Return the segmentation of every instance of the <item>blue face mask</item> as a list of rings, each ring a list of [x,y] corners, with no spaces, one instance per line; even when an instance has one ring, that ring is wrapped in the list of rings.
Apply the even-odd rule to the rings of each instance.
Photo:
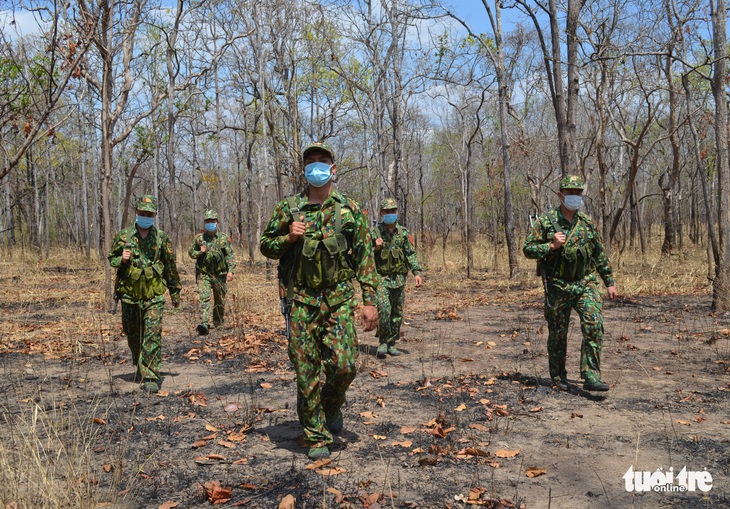
[[[571,211],[576,211],[580,209],[583,205],[583,197],[578,195],[565,195],[564,198],[564,204],[566,208]]]
[[[396,223],[397,221],[397,217],[398,217],[397,213],[391,213],[389,214],[384,214],[383,217],[383,222],[386,224],[391,225]]]
[[[204,223],[204,227],[206,231],[211,232],[211,233],[216,231],[217,227],[217,223]]]
[[[139,227],[143,229],[147,229],[151,228],[154,224],[155,218],[153,217],[149,217],[136,215],[136,223]]]
[[[321,162],[314,162],[305,166],[305,177],[309,184],[315,187],[321,187],[328,183],[331,177],[331,165]]]

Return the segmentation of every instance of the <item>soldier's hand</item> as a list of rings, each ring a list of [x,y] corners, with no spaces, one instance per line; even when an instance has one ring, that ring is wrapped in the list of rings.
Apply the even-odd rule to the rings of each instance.
[[[306,231],[307,225],[304,221],[305,219],[304,215],[301,215],[299,221],[293,221],[289,226],[289,234],[286,240],[290,243],[294,243],[303,237]]]
[[[554,235],[552,240],[550,244],[550,248],[554,251],[559,249],[565,243],[566,237],[564,233],[562,232],[556,232]]]
[[[382,247],[383,243],[383,239],[381,238],[377,238],[375,241],[375,245],[377,249],[380,249]]]
[[[613,300],[617,298],[618,294],[617,295],[617,290],[615,285],[612,285],[607,288],[608,295],[610,300]]]
[[[234,274],[230,272],[228,272],[226,277],[226,281],[229,282],[233,281],[234,278]]]
[[[125,263],[129,261],[131,257],[132,253],[130,249],[124,249],[122,253],[122,262]]]
[[[416,286],[417,287],[421,287],[422,285],[422,278],[420,275],[416,275],[414,278]]]
[[[362,323],[366,332],[373,330],[377,327],[378,321],[378,315],[377,306],[363,306],[361,315]]]
[[[206,253],[207,251],[207,246],[206,244],[202,244],[200,247],[200,252],[202,253]]]

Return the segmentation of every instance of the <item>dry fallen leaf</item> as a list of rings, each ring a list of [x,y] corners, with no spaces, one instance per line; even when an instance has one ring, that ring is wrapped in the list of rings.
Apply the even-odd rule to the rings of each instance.
[[[211,454],[207,455],[207,457],[208,459],[220,461],[225,461],[225,457],[219,454]]]
[[[242,458],[237,460],[232,463],[234,465],[240,465],[245,464],[249,461],[248,460],[247,458]]]
[[[692,424],[689,422],[684,420],[678,419],[676,422],[682,425],[690,426]]]
[[[420,458],[418,461],[421,466],[427,465],[428,466],[435,466],[438,462],[438,458],[435,456],[425,456],[427,457]]]
[[[359,415],[364,418],[369,419],[376,419],[377,417],[377,415],[370,411],[366,411],[368,412],[361,412]]]
[[[542,409],[542,407],[540,406],[529,409],[531,410],[528,411],[532,413],[540,412]]]
[[[219,432],[220,430],[214,426],[210,424],[206,424],[205,428],[207,431],[214,432]]]
[[[260,387],[264,389],[271,389],[273,387],[272,384],[264,382],[260,384]]]
[[[165,390],[159,390],[157,394],[158,397],[168,397],[170,394],[170,392]]]
[[[234,443],[222,440],[219,440],[217,443],[222,446],[226,448],[231,448],[235,447],[235,444]]]
[[[344,494],[340,491],[334,488],[330,487],[325,490],[329,493],[334,494],[336,498],[335,501],[336,504],[341,504],[344,499]]]
[[[335,467],[333,468],[316,470],[315,472],[323,476],[330,476],[342,474],[347,472],[348,471],[340,467]]]
[[[488,456],[488,452],[482,450],[475,447],[470,447],[468,448],[462,449],[458,451],[457,455],[462,456],[480,456],[478,457]]]
[[[227,403],[224,407],[224,411],[228,413],[233,413],[241,409],[241,405],[239,403],[233,402],[229,402],[231,403]]]
[[[385,408],[385,403],[384,398],[380,397],[377,398],[377,403],[379,407]]]
[[[373,439],[378,440],[386,440],[387,438],[387,436],[377,435],[373,435]]]
[[[112,470],[112,465],[110,464],[104,464],[103,467],[104,471],[108,473]]]
[[[93,423],[96,424],[102,425],[106,425],[108,423],[103,419],[98,417],[94,417],[92,420]]]
[[[404,426],[400,428],[400,433],[405,435],[416,431],[417,428],[413,426]]]
[[[208,441],[204,440],[196,440],[192,446],[194,448],[198,448],[206,446],[208,443]]]
[[[290,494],[289,494],[282,498],[282,499],[279,504],[278,509],[295,509],[295,505],[296,499]]]
[[[496,457],[501,458],[512,458],[518,455],[520,451],[519,449],[515,450],[506,450],[500,449],[494,453]]]
[[[455,411],[457,412],[461,412],[467,409],[467,406],[463,403],[456,407]]]
[[[489,431],[489,428],[483,425],[475,423],[470,423],[469,427],[472,429],[483,431]]]
[[[207,482],[204,486],[209,502],[215,505],[223,504],[231,500],[231,488],[223,488],[218,481]]]
[[[399,442],[397,441],[392,443],[392,446],[400,446],[406,448],[410,447],[411,446],[413,442],[411,440],[407,440],[405,441]]]
[[[583,415],[579,413],[574,413],[576,412],[572,413],[571,414],[571,418],[583,418]]]
[[[324,459],[320,459],[315,462],[308,465],[304,467],[305,469],[310,470],[314,470],[319,469],[324,466],[331,464],[332,459],[326,458]]]
[[[158,509],[172,509],[181,505],[177,502],[171,501],[167,501],[159,506]]]
[[[547,474],[547,469],[540,468],[531,466],[526,469],[526,473],[527,477],[532,478]]]

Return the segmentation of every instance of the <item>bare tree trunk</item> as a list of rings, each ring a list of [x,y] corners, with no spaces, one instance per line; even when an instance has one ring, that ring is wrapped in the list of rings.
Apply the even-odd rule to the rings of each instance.
[[[728,161],[728,146],[726,88],[726,67],[727,23],[726,0],[711,0],[713,33],[714,62],[713,67],[712,88],[715,105],[715,135],[717,155],[717,178],[718,188],[719,262],[716,267],[716,275],[713,285],[713,297],[712,308],[716,311],[726,311],[730,310],[730,175],[730,165]]]

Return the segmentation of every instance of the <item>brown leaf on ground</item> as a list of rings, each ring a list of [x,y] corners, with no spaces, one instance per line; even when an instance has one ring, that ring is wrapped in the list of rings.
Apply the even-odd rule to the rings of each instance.
[[[547,474],[547,469],[531,466],[526,469],[526,476],[530,478],[532,478]]]
[[[484,457],[489,455],[488,452],[475,447],[470,447],[459,450],[457,453],[458,456],[473,456]]]
[[[94,417],[91,421],[95,424],[101,425],[105,425],[108,423],[103,419],[98,417]]]
[[[333,468],[315,470],[316,473],[323,476],[332,476],[341,474],[346,472],[348,471],[340,467],[335,467]]]
[[[224,411],[228,413],[233,413],[241,409],[241,405],[239,403],[235,402],[228,402],[224,407]]]
[[[518,455],[520,451],[519,449],[515,450],[508,450],[500,449],[494,453],[496,457],[501,458],[512,458]]]
[[[234,443],[222,440],[219,440],[217,443],[222,446],[226,448],[231,448],[235,447],[235,444]]]
[[[335,503],[340,504],[344,501],[344,496],[342,492],[334,488],[331,487],[326,489],[327,492],[332,494],[335,495]]]
[[[310,470],[314,470],[319,469],[327,465],[331,464],[331,459],[326,458],[324,459],[320,459],[315,462],[308,465],[304,467],[305,469]]]
[[[194,448],[200,448],[206,446],[208,443],[208,441],[204,440],[196,440],[192,446]]]
[[[404,426],[400,428],[400,433],[404,435],[414,432],[417,430],[417,427],[413,426]]]
[[[426,456],[424,457],[419,459],[418,461],[419,465],[424,466],[435,466],[438,462],[438,458],[435,456]]]
[[[542,411],[542,406],[538,406],[530,409],[529,412],[534,413]]]
[[[231,489],[222,487],[218,481],[211,481],[204,484],[204,486],[208,500],[208,501],[215,505],[223,504],[230,501],[232,494]]]
[[[475,423],[470,423],[469,427],[472,429],[478,430],[480,431],[484,431],[488,432],[489,430],[489,428],[483,425]]]
[[[287,494],[287,495],[283,497],[278,506],[278,509],[295,509],[295,506],[296,500],[291,494]]]
[[[570,417],[573,418],[583,418],[583,416],[582,414],[573,412]]]
[[[248,463],[248,459],[246,458],[241,458],[231,463],[234,465],[240,465]]]
[[[398,446],[406,448],[411,447],[411,445],[414,443],[410,440],[406,440],[406,441],[399,442],[397,441],[392,443],[392,446]]]
[[[377,403],[379,407],[385,408],[385,402],[384,398],[380,397],[377,398]]]
[[[171,501],[167,501],[159,506],[158,509],[172,509],[181,505],[177,502]]]

